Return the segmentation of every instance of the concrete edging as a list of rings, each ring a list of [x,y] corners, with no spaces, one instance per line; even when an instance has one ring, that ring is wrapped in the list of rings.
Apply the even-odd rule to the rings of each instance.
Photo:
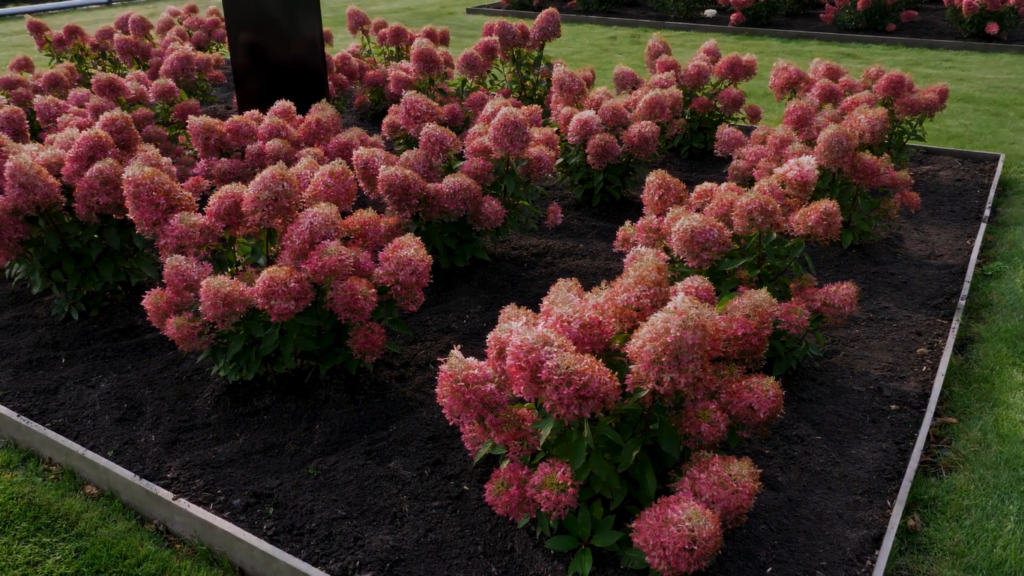
[[[1002,53],[1024,53],[1024,45],[1002,44],[967,41],[955,41],[837,33],[816,32],[810,31],[739,27],[692,23],[570,14],[561,14],[561,22],[570,23],[711,33],[718,34],[733,34],[784,39],[798,39],[830,42],[871,44],[920,48]],[[534,19],[538,13],[521,10],[490,8],[486,4],[466,8],[466,14],[513,18]]]
[[[0,438],[7,437],[19,445],[70,468],[89,482],[116,495],[123,503],[145,517],[162,522],[170,532],[181,538],[198,541],[212,550],[225,556],[234,564],[249,574],[260,576],[327,576],[323,572],[260,539],[225,520],[175,495],[55,433],[0,405]]]
[[[923,146],[914,146],[927,153],[979,160],[998,160],[997,167],[985,207],[980,227],[975,240],[964,283],[943,353],[937,371],[927,409],[897,497],[895,501],[886,532],[874,567],[873,576],[884,576],[895,539],[900,527],[909,495],[928,437],[954,348],[982,245],[990,218],[995,197],[1004,166],[1005,154]]]

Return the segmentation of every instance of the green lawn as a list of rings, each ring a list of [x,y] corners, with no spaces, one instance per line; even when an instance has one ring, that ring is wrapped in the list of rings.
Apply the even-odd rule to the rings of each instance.
[[[213,558],[209,553],[187,546],[170,547],[158,532],[146,530],[139,518],[110,495],[91,498],[85,494],[83,482],[69,471],[48,467],[26,451],[0,442],[0,573],[7,575],[68,575],[72,574],[107,575],[172,575],[205,576],[235,574],[229,564]]]
[[[963,357],[957,359],[947,379],[942,414],[959,418],[960,425],[946,428],[953,449],[942,460],[941,472],[920,475],[911,496],[911,509],[920,515],[924,528],[920,533],[903,535],[897,542],[896,573],[931,575],[988,574],[1024,574],[1024,360],[1024,259],[1018,254],[1024,242],[1024,100],[1024,55],[937,51],[891,47],[780,40],[723,35],[717,38],[723,51],[753,52],[759,58],[762,74],[745,87],[752,101],[765,107],[767,121],[777,121],[782,111],[767,90],[768,71],[777,59],[787,59],[804,66],[815,56],[837,61],[856,73],[875,63],[912,72],[920,85],[944,80],[951,86],[950,108],[929,126],[929,144],[1004,152],[1009,160],[984,258],[987,265],[976,279],[963,334],[972,342]],[[571,66],[595,65],[599,84],[609,84],[612,67],[620,62],[642,70],[643,47],[651,31],[566,24],[562,39],[549,46],[549,55],[565,59]],[[464,15],[464,7],[480,2],[469,0],[375,0],[362,5],[371,14],[417,27],[429,23],[451,27],[455,54],[475,41],[486,18]],[[4,62],[17,53],[34,51],[19,19],[0,20],[4,40],[0,53]],[[73,20],[91,29],[112,19],[123,7],[86,10],[44,17],[54,26]],[[322,0],[325,25],[333,29],[340,44],[345,40],[344,13],[349,1]],[[677,55],[685,58],[709,37],[706,33],[664,32]],[[151,16],[161,13],[166,1],[132,4],[131,9]]]

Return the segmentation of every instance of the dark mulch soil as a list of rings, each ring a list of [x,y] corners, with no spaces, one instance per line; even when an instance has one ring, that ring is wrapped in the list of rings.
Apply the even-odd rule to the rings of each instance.
[[[763,28],[845,34],[880,36],[891,36],[920,39],[991,43],[1024,44],[1024,35],[1019,28],[1009,33],[1007,38],[964,38],[961,32],[946,21],[946,9],[942,2],[931,0],[912,8],[919,12],[917,19],[908,23],[899,23],[895,32],[846,30],[822,22],[819,16],[824,12],[823,8],[795,16],[778,16]],[[552,0],[543,2],[543,6],[555,6],[561,13],[585,16],[600,16],[657,21],[667,21],[728,26],[730,12],[721,6],[716,7],[717,15],[712,18],[687,19],[675,18],[649,8],[645,0],[618,7],[604,12],[585,12],[568,6],[568,0]],[[481,7],[499,9],[506,8],[500,3],[492,3]]]
[[[636,199],[597,208],[566,204],[563,227],[513,237],[499,246],[492,259],[461,270],[436,271],[422,310],[408,319],[414,335],[398,339],[402,353],[388,353],[371,374],[318,376],[302,373],[272,381],[230,385],[209,376],[208,367],[182,355],[147,323],[137,298],[109,308],[102,317],[57,325],[49,315],[49,301],[0,284],[0,402],[9,407],[333,574],[564,575],[568,557],[547,551],[530,533],[495,515],[483,502],[482,489],[491,469],[486,465],[472,466],[455,429],[447,425],[433,396],[437,363],[455,344],[478,356],[501,308],[512,302],[534,307],[557,278],[576,276],[589,287],[619,274],[623,260],[610,249],[618,225],[641,212]],[[912,444],[960,290],[994,165],[918,154],[912,164],[925,207],[885,240],[843,252],[834,248],[814,250],[821,281],[853,279],[862,286],[862,309],[849,325],[829,330],[826,356],[785,379],[786,413],[769,438],[740,447],[762,467],[765,487],[746,525],[727,534],[726,546],[710,574],[860,574],[867,571],[879,545]],[[674,163],[670,168],[692,184],[721,173],[722,163]],[[600,557],[594,574],[630,574]]]

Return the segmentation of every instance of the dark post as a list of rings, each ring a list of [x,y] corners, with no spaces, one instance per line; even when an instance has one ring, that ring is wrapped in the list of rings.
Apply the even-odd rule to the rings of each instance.
[[[256,109],[266,112],[277,100],[286,99],[294,103],[301,114],[306,113],[311,106],[327,97],[328,89],[322,19],[319,0],[223,0],[238,108],[241,112]]]

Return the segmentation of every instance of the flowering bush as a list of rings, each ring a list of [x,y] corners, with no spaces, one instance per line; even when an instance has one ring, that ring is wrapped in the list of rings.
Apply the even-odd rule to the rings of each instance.
[[[769,360],[776,375],[793,368],[809,354],[819,354],[823,339],[819,331],[823,322],[842,323],[854,312],[857,301],[857,288],[850,283],[832,284],[818,288],[809,273],[814,270],[804,252],[805,241],[828,242],[839,238],[841,222],[839,205],[833,200],[808,201],[818,175],[812,165],[797,177],[801,162],[794,162],[748,190],[731,183],[720,184],[704,183],[690,193],[685,185],[664,171],[656,170],[647,177],[643,193],[644,215],[637,223],[627,222],[618,233],[615,249],[626,252],[642,247],[661,250],[667,255],[671,279],[677,281],[697,275],[710,281],[705,287],[709,299],[717,292],[725,303],[752,290],[763,289],[780,303],[774,327],[769,327]]]
[[[918,12],[908,9],[908,3],[904,0],[837,0],[826,0],[824,13],[820,15],[821,20],[827,24],[834,24],[843,29],[880,31],[893,32],[900,22],[909,22],[916,19]]]
[[[230,184],[217,189],[200,212],[195,197],[176,182],[168,161],[156,154],[139,155],[123,172],[127,213],[141,233],[155,238],[163,258],[163,286],[149,291],[142,303],[152,324],[187,353],[201,351],[214,362],[214,372],[231,380],[250,379],[259,374],[313,367],[325,372],[339,363],[352,371],[381,357],[387,342],[386,328],[405,330],[398,310],[415,311],[423,301],[423,289],[429,281],[431,259],[418,239],[404,231],[401,219],[381,216],[369,209],[352,211],[355,195],[355,178],[343,163],[337,161],[321,166],[307,182],[280,162],[263,170],[248,185]]]
[[[488,258],[483,241],[497,238],[508,231],[533,228],[540,213],[538,205],[544,193],[541,187],[553,174],[558,157],[558,138],[553,129],[542,127],[542,111],[538,105],[523,106],[517,101],[496,97],[485,105],[461,141],[452,131],[433,122],[442,117],[441,108],[416,92],[407,92],[400,105],[393,108],[396,129],[392,136],[418,144],[397,157],[378,149],[358,149],[352,160],[362,189],[369,197],[385,202],[389,212],[410,219],[416,232],[443,266],[467,264],[472,258]]]
[[[895,222],[902,209],[917,211],[921,198],[912,191],[913,181],[908,172],[897,170],[894,160],[904,165],[907,157],[907,143],[912,139],[924,139],[923,123],[944,108],[949,88],[941,84],[918,90],[908,75],[896,71],[887,73],[878,66],[867,69],[860,80],[851,77],[838,65],[822,60],[814,60],[809,74],[786,62],[777,63],[768,85],[779,100],[789,99],[781,127],[761,127],[748,138],[734,128],[724,128],[718,132],[716,153],[734,158],[729,170],[730,181],[745,185],[771,178],[801,178],[820,171],[810,199],[832,198],[840,204],[844,227],[840,235],[843,245],[875,237]]]
[[[406,90],[415,90],[430,95],[436,102],[448,97],[448,82],[454,68],[452,56],[446,49],[451,38],[447,28],[439,29],[429,25],[417,32],[397,23],[389,24],[381,18],[371,20],[363,11],[350,6],[346,12],[348,32],[359,41],[329,60],[328,69],[331,88],[339,97],[352,86],[355,90],[354,107],[377,119],[385,113],[390,105],[399,101]]]
[[[552,67],[544,53],[547,44],[561,37],[561,26],[559,13],[553,8],[547,8],[539,14],[531,27],[522,22],[512,22],[502,19],[489,21],[484,25],[481,39],[472,47],[462,53],[457,62],[458,71],[475,87],[517,99],[525,105],[544,105],[550,89]]]
[[[916,87],[911,76],[898,70],[888,71],[877,65],[866,68],[860,79],[854,78],[838,64],[821,59],[814,59],[807,73],[790,63],[779,60],[773,69],[769,85],[777,100],[802,101],[791,112],[790,123],[796,125],[810,120],[810,111],[815,110],[823,116],[817,121],[819,128],[801,127],[807,135],[812,134],[829,123],[843,120],[847,126],[861,134],[862,143],[876,156],[889,155],[900,165],[905,165],[908,159],[908,144],[912,141],[924,142],[926,138],[924,124],[945,108],[949,95],[948,84],[939,83],[923,88]]]
[[[155,27],[147,18],[129,11],[119,15],[112,26],[103,26],[92,36],[77,24],[68,24],[60,31],[52,31],[44,21],[28,16],[26,26],[39,51],[48,57],[51,63],[68,63],[73,65],[85,87],[89,85],[95,72],[103,72],[126,76],[133,70],[147,72],[151,81],[163,78],[176,82],[188,97],[205,101],[211,99],[212,85],[226,81],[224,75],[219,69],[224,63],[222,54],[227,42],[223,16],[217,8],[211,6],[203,17],[195,4],[190,3],[181,8],[169,7]]]
[[[639,247],[627,256],[623,275],[609,284],[585,292],[577,280],[560,280],[545,297],[538,313],[515,306],[505,308],[487,342],[487,359],[479,361],[453,349],[438,375],[437,398],[448,420],[459,427],[466,448],[479,459],[495,453],[502,458],[486,487],[486,500],[497,513],[525,525],[534,518],[550,549],[575,553],[569,573],[589,574],[595,547],[619,553],[627,567],[651,567],[667,575],[689,573],[706,565],[720,549],[723,529],[741,524],[759,489],[758,472],[751,461],[703,453],[732,437],[762,433],[782,412],[782,391],[775,379],[749,371],[767,349],[767,337],[780,306],[765,290],[750,291],[721,306],[706,278],[694,277],[672,285],[666,256],[661,251]]]
[[[69,314],[76,320],[82,313],[97,314],[100,307],[127,287],[156,276],[156,260],[147,249],[149,245],[126,218],[120,180],[122,164],[134,154],[139,139],[123,138],[123,112],[116,111],[103,114],[97,127],[53,145],[28,144],[25,117],[21,117],[22,144],[0,134],[0,158],[4,163],[3,185],[0,189],[0,263],[14,282],[26,281],[34,294],[49,289],[55,297],[53,312],[62,319]]]
[[[960,31],[965,37],[1006,39],[1008,33],[1017,29],[1024,14],[1024,3],[1018,0],[944,0],[947,11],[947,21]]]
[[[784,4],[781,0],[718,0],[718,4],[733,10],[729,20],[729,26],[736,26],[744,25],[757,27],[768,25],[774,17],[782,13],[785,9]]]

